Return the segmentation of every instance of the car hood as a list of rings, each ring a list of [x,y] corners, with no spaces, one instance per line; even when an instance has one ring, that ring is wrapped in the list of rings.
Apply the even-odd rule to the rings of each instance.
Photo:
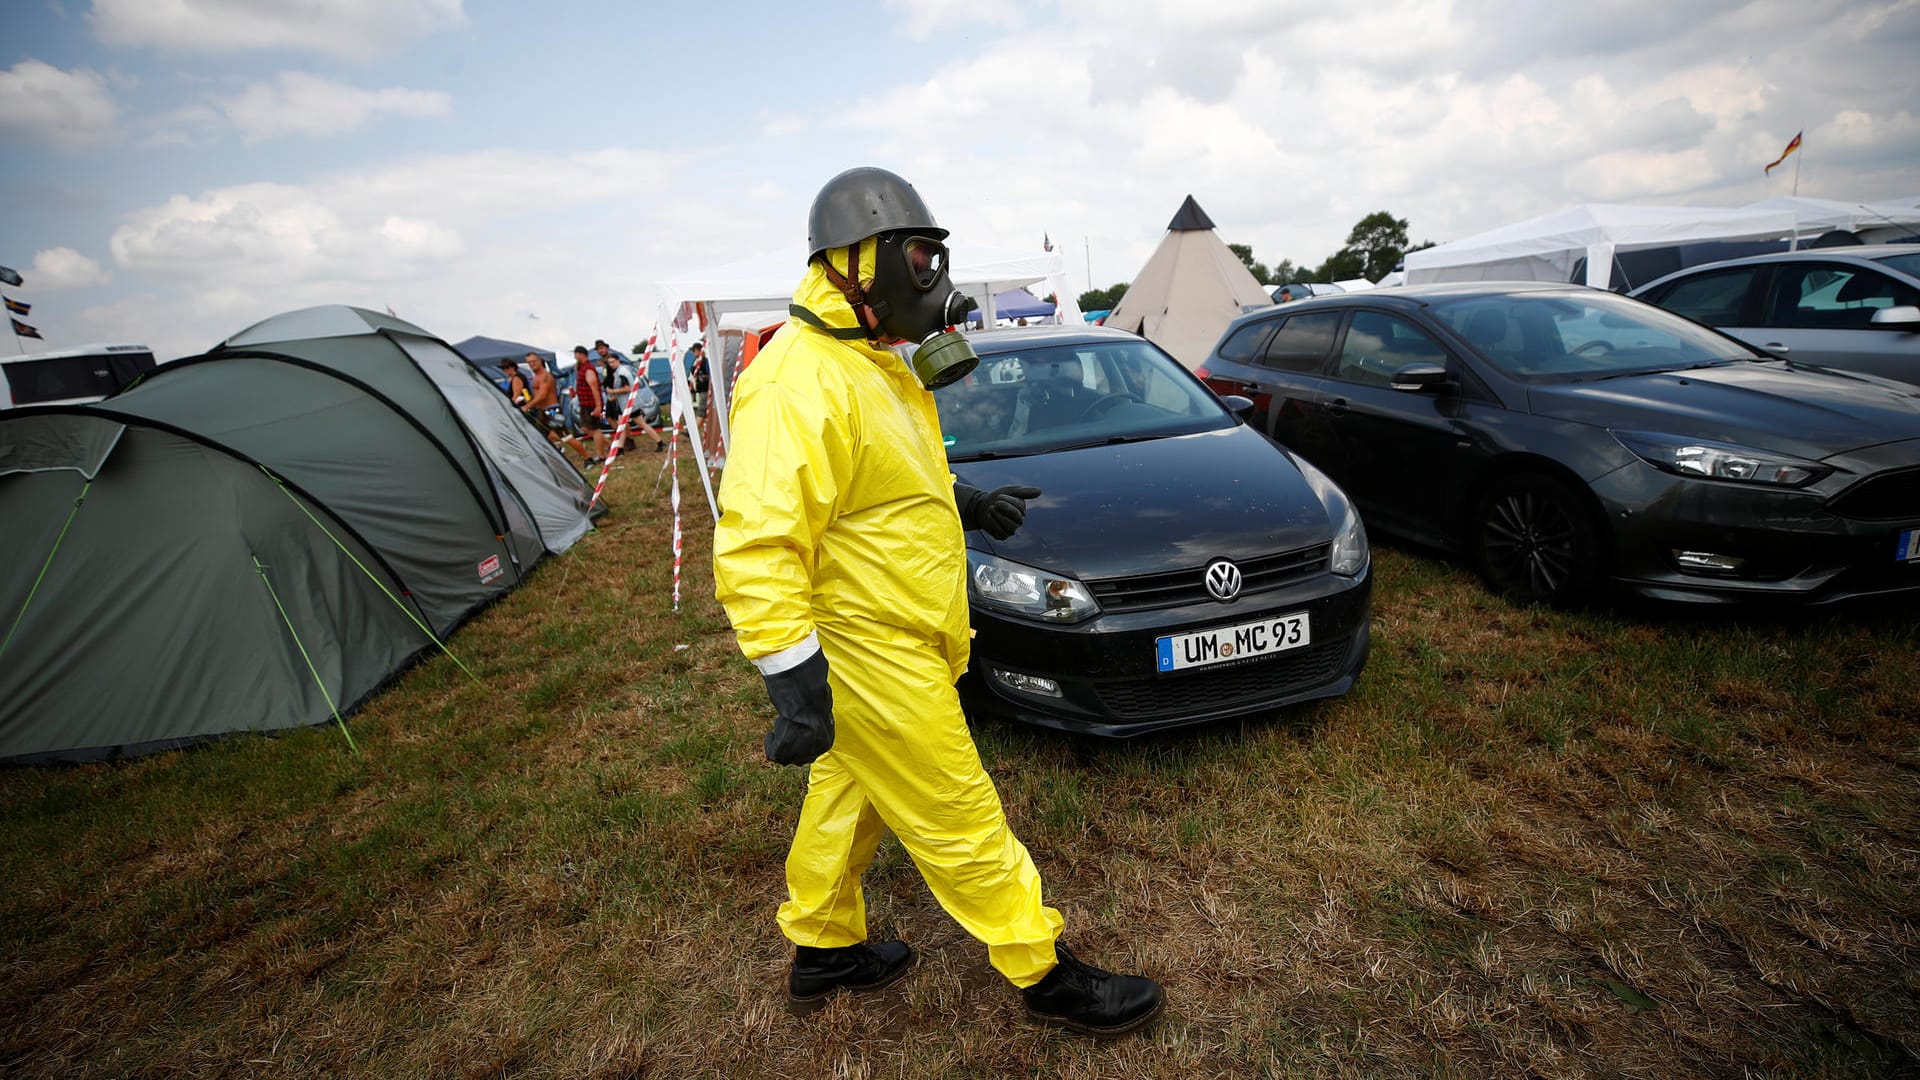
[[[1589,383],[1535,386],[1528,391],[1533,414],[1619,430],[1642,430],[1721,441],[1787,453],[1814,460],[1883,443],[1920,437],[1920,388],[1873,377],[1805,369],[1780,361],[1742,363],[1677,372],[1621,376]]]
[[[985,490],[1013,484],[1037,486],[1044,494],[1029,502],[1026,524],[1007,541],[995,541],[979,530],[966,534],[969,546],[1027,564],[1090,580],[1196,567],[1217,556],[1238,560],[1331,541],[1333,531],[1324,507],[1287,455],[1253,429],[1238,425],[1231,429],[1007,459],[955,463],[954,472],[962,481]]]

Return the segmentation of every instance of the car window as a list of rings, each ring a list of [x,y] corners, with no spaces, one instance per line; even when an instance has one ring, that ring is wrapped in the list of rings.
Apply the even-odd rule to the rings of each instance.
[[[1659,296],[1649,298],[1660,307],[1711,326],[1739,326],[1744,303],[1754,279],[1762,269],[1756,265],[1700,273],[1671,284]]]
[[[1784,328],[1831,329],[1868,329],[1875,310],[1900,305],[1920,305],[1920,293],[1877,271],[1841,263],[1810,262],[1781,264],[1776,273],[1768,305],[1769,325]]]
[[[971,374],[934,395],[950,460],[1037,453],[1117,439],[1149,438],[1232,427],[1236,422],[1208,389],[1163,352],[1147,342],[1117,340],[1054,346],[1036,345],[986,355]]]
[[[1650,304],[1598,290],[1570,292],[1522,292],[1503,295],[1472,295],[1434,303],[1432,314],[1483,359],[1509,376],[1534,381],[1566,381],[1665,370],[1759,358],[1752,349]]]
[[[1221,360],[1244,364],[1257,363],[1268,338],[1277,324],[1276,320],[1255,320],[1235,330],[1218,346],[1217,355]]]
[[[1883,256],[1874,261],[1912,277],[1920,278],[1920,252]]]
[[[1381,386],[1389,385],[1395,372],[1409,364],[1424,363],[1445,365],[1448,357],[1443,348],[1423,331],[1406,320],[1380,312],[1361,310],[1355,312],[1346,333],[1334,371],[1334,377],[1350,382]]]
[[[1291,371],[1315,373],[1321,371],[1337,332],[1342,316],[1339,310],[1296,315],[1284,320],[1269,343],[1260,362],[1262,366]]]

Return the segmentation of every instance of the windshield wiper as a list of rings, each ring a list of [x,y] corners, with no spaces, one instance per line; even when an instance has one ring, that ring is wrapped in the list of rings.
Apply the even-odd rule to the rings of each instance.
[[[997,451],[991,450],[979,450],[948,458],[953,462],[1011,459],[1029,456],[1047,451],[1041,450]]]
[[[1716,367],[1745,362],[1753,358],[1741,357],[1731,357],[1683,365],[1657,366],[1651,368],[1622,370],[1594,376],[1581,378],[1575,381],[1603,381],[1616,378],[1657,374],[1670,374]]]
[[[1134,435],[1116,435],[1097,440],[1080,443],[1063,445],[1052,449],[1063,451],[1127,444],[1155,440],[1166,436],[1162,434],[1136,434]]]

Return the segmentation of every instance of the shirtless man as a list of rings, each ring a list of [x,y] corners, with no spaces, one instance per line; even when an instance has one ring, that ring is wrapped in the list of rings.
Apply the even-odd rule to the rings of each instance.
[[[592,456],[585,444],[567,434],[559,412],[559,400],[556,379],[538,353],[529,352],[526,357],[533,374],[531,397],[522,409],[545,433],[549,441],[557,445],[570,446],[584,458]]]

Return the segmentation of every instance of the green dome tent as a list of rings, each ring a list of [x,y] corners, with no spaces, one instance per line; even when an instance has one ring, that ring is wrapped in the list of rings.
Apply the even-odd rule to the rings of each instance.
[[[124,392],[94,406],[12,410],[0,415],[0,600],[0,759],[90,758],[157,750],[217,734],[318,724],[348,712],[483,606],[515,587],[541,558],[565,550],[589,529],[587,484],[531,424],[445,342],[405,321],[350,307],[322,307],[276,315],[205,354],[163,366]]]

